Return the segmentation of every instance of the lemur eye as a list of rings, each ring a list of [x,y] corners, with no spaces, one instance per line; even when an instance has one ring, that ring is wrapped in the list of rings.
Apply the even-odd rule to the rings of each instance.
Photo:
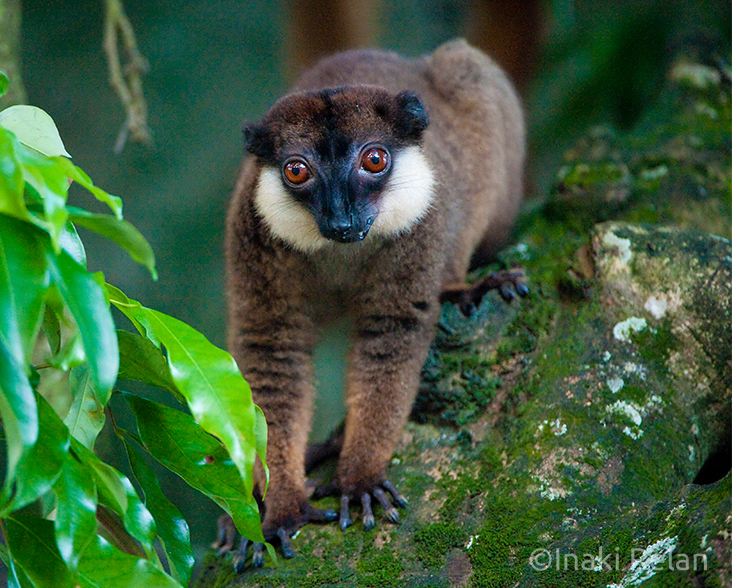
[[[383,148],[371,148],[363,156],[361,162],[361,167],[366,171],[373,174],[376,174],[384,171],[388,165],[389,157],[388,153]]]
[[[309,169],[304,161],[295,159],[287,163],[284,168],[284,176],[288,182],[294,185],[299,185],[305,182],[310,176]]]

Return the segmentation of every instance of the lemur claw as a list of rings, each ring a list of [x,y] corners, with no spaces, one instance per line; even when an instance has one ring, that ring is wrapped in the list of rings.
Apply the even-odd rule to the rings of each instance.
[[[371,507],[371,498],[368,493],[364,493],[361,497],[362,513],[362,517],[364,530],[369,531],[375,526],[375,519]]]
[[[277,531],[277,535],[280,540],[284,558],[289,559],[293,558],[296,554],[294,549],[292,546],[288,532],[283,528],[279,528]]]
[[[362,510],[362,518],[364,530],[369,531],[375,526],[375,519],[371,505],[371,494],[377,500],[384,510],[384,515],[386,519],[393,523],[399,523],[400,517],[395,505],[399,507],[405,507],[408,503],[407,499],[399,493],[393,484],[388,481],[385,481],[376,487],[370,492],[363,493],[360,498]],[[349,511],[350,500],[348,496],[343,494],[340,501],[341,507],[339,519],[339,526],[343,532],[353,523]],[[394,505],[386,494],[384,490],[388,492],[394,501]]]
[[[289,559],[295,556],[296,552],[292,545],[290,538],[299,528],[310,522],[332,522],[338,518],[338,513],[332,509],[322,510],[306,504],[302,511],[302,517],[294,524],[264,531],[266,540],[279,539],[281,546],[283,557]],[[232,518],[228,514],[221,516],[218,520],[218,528],[217,539],[211,547],[218,548],[217,556],[232,551],[236,534],[236,530]],[[237,573],[242,573],[246,567],[246,562],[250,541],[242,536],[239,548],[234,555],[233,566]],[[251,542],[252,548],[252,557],[251,566],[255,568],[264,567],[264,544],[260,542]]]
[[[252,566],[256,568],[260,568],[264,567],[264,543],[254,543],[252,550]]]
[[[217,521],[217,537],[211,547],[217,549],[217,557],[232,550],[236,534],[236,530],[232,518],[228,515],[224,514]]]
[[[349,509],[349,499],[345,494],[341,498],[341,507],[339,520],[339,524],[341,531],[345,531],[352,523],[350,516]]]

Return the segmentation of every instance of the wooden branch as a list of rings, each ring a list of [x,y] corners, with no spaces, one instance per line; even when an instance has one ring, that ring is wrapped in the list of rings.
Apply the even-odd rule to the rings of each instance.
[[[142,77],[149,68],[148,61],[140,54],[132,26],[124,11],[121,0],[105,0],[106,14],[103,46],[108,60],[110,84],[119,97],[125,109],[127,116],[116,141],[114,151],[120,153],[129,137],[133,141],[147,144],[151,143],[151,136],[147,123],[147,105],[143,94]],[[128,63],[123,67],[119,52],[120,42]]]
[[[21,72],[21,7],[20,0],[0,0],[0,69],[6,73],[10,82],[7,94],[0,99],[0,109],[15,104],[22,104],[26,102],[26,92],[22,81]]]

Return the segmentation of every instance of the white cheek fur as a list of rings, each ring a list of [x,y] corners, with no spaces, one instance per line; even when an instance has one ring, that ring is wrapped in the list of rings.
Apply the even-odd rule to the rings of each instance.
[[[376,236],[386,237],[398,235],[407,231],[420,221],[430,208],[434,195],[434,176],[422,149],[413,145],[394,154],[391,176],[377,204],[379,212],[366,239]],[[284,187],[279,170],[273,167],[263,167],[255,191],[255,206],[273,235],[303,252],[311,253],[333,243],[322,236],[310,212],[301,204],[294,200]]]
[[[435,179],[429,163],[420,147],[410,146],[394,155],[391,176],[378,202],[379,212],[372,226],[371,232],[376,235],[391,236],[406,232],[422,219],[429,209],[434,197]]]
[[[255,191],[255,206],[273,235],[304,252],[313,252],[330,243],[320,233],[316,223],[311,214],[303,205],[293,199],[284,187],[279,170],[272,167],[263,167]]]

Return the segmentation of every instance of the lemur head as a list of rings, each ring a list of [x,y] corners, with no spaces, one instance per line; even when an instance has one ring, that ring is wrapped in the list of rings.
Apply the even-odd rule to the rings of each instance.
[[[413,92],[391,93],[381,88],[365,85],[290,94],[279,100],[258,124],[247,124],[244,129],[246,149],[263,160],[255,196],[255,206],[272,233],[302,251],[313,251],[333,242],[345,244],[361,241],[369,234],[392,236],[409,230],[429,210],[434,182],[431,168],[422,150],[422,135],[428,124],[428,117],[420,98]]]

